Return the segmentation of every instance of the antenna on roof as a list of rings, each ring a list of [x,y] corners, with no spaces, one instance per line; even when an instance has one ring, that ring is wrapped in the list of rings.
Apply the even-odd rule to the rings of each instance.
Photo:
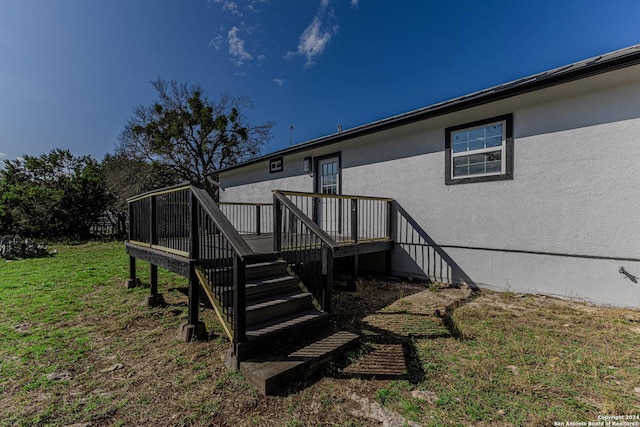
[[[292,143],[292,137],[293,129],[294,129],[293,125],[290,125],[289,127],[290,135],[290,139],[289,143],[291,144],[289,144],[291,147]]]

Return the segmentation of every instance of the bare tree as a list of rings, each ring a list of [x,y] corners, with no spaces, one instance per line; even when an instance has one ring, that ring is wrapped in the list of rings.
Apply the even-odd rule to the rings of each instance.
[[[214,194],[216,189],[206,177],[217,170],[257,156],[263,144],[271,138],[271,121],[257,126],[249,124],[243,112],[254,107],[248,98],[235,98],[223,93],[217,102],[210,101],[200,86],[157,79],[151,83],[157,92],[158,98],[151,106],[140,106],[134,109],[133,115],[127,122],[118,139],[116,154],[123,154],[130,158],[138,158],[152,163],[156,162],[168,167],[176,173],[181,179],[203,185]]]

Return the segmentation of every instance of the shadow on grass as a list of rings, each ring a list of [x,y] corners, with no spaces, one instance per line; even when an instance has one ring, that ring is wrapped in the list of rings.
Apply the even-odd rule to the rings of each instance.
[[[335,327],[341,329],[346,329],[361,336],[359,347],[348,354],[347,358],[342,363],[332,366],[330,372],[325,372],[325,376],[344,379],[393,380],[404,380],[416,385],[424,381],[425,375],[416,342],[420,340],[466,339],[456,324],[453,314],[456,309],[475,299],[480,294],[472,289],[465,295],[450,302],[444,306],[435,306],[421,305],[417,311],[410,307],[402,305],[402,299],[425,291],[425,301],[429,300],[430,292],[436,292],[440,290],[429,290],[426,284],[382,282],[374,282],[374,286],[368,289],[355,290],[346,288],[336,293],[334,301]]]

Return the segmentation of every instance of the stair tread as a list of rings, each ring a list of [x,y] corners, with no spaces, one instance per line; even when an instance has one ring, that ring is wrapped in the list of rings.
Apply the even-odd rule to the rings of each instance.
[[[286,265],[286,261],[285,261],[281,259],[274,259],[276,260],[263,261],[249,264],[245,267],[250,268],[258,268],[267,266],[280,265]]]
[[[282,317],[272,319],[266,322],[258,323],[248,326],[246,334],[248,339],[253,339],[265,336],[266,335],[283,331],[294,326],[299,326],[307,322],[330,316],[329,314],[318,310],[314,308],[310,308]]]
[[[264,394],[272,394],[288,384],[293,380],[299,380],[311,371],[329,360],[337,353],[353,344],[359,337],[355,334],[345,331],[339,331],[328,334],[324,333],[306,341],[302,345],[288,346],[264,356],[241,362],[240,367],[241,372]]]
[[[247,281],[254,281],[275,276],[287,274],[287,263],[283,260],[272,260],[270,261],[266,261],[253,263],[246,266],[245,276]]]
[[[292,275],[274,275],[274,276],[262,279],[253,279],[246,282],[245,289],[255,289],[261,287],[266,287],[270,285],[276,285],[285,284],[289,282],[297,284],[299,283],[299,279]],[[233,290],[233,284],[228,284],[217,287],[222,291],[229,291]]]
[[[272,284],[277,284],[289,282],[296,282],[296,283],[300,280],[294,276],[290,275],[278,275],[280,276],[268,277],[263,279],[247,281],[246,288],[250,288],[269,285]]]
[[[280,294],[273,296],[267,297],[263,299],[252,301],[250,305],[247,305],[247,311],[258,310],[264,308],[287,303],[291,301],[295,301],[311,297],[311,293],[300,291],[291,292]]]

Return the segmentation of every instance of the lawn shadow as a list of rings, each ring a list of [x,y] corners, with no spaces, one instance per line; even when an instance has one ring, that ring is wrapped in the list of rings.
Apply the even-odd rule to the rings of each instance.
[[[454,310],[477,297],[477,292],[467,288],[448,287],[444,289],[438,289],[425,283],[370,280],[360,282],[356,290],[339,289],[334,296],[334,321],[336,328],[345,329],[358,334],[361,338],[359,347],[351,352],[343,363],[335,366],[326,376],[343,379],[406,380],[413,384],[418,384],[424,381],[425,375],[416,342],[417,340],[464,339],[453,319]]]

